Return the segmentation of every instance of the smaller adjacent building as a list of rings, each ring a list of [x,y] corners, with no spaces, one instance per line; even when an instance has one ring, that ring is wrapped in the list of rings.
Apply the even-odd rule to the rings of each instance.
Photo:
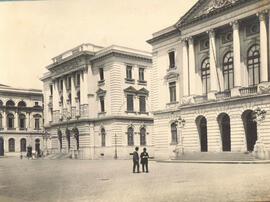
[[[107,47],[102,47],[87,43],[80,45],[57,56],[52,59],[53,63],[47,66],[48,72],[41,79],[44,85],[44,111],[45,123],[44,127],[51,138],[50,150],[55,153],[60,152],[73,155],[83,159],[111,158],[115,157],[120,158],[129,158],[135,146],[146,147],[151,151],[152,147],[152,141],[151,137],[153,121],[150,113],[150,93],[149,91],[150,69],[152,65],[151,53],[124,47],[114,45]]]
[[[25,155],[28,146],[32,146],[32,152],[38,152],[44,149],[43,140],[43,95],[41,90],[31,89],[27,89],[13,88],[9,86],[3,85],[0,84],[0,156],[14,156],[22,154]]]

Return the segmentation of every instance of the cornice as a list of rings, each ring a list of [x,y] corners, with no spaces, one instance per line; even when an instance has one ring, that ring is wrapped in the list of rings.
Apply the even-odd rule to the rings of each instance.
[[[174,30],[170,31],[162,34],[156,37],[153,37],[153,38],[146,41],[147,43],[152,44],[163,39],[170,37],[174,35],[179,34],[180,37],[180,31],[177,29]]]

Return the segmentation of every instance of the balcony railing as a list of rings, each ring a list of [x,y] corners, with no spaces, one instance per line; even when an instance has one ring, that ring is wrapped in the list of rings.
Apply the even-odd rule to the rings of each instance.
[[[88,117],[88,104],[82,104],[84,105],[80,105],[80,116],[86,118],[84,117]]]
[[[195,104],[196,103],[202,103],[207,101],[207,96],[205,95],[201,96],[198,96],[194,97]]]
[[[230,98],[231,96],[231,91],[228,90],[226,91],[216,93],[216,99],[221,99]]]
[[[252,86],[250,87],[246,87],[242,88],[239,90],[241,95],[242,96],[256,94],[257,92],[257,86]]]

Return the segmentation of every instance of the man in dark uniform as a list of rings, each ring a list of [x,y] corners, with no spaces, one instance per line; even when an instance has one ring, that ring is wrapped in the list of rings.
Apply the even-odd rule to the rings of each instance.
[[[133,173],[135,173],[135,169],[137,166],[137,173],[141,172],[139,170],[139,157],[138,152],[139,148],[137,147],[136,147],[134,152],[133,153]]]
[[[146,153],[146,148],[144,148],[143,151],[140,156],[141,160],[142,168],[143,173],[145,171],[144,166],[146,169],[147,174],[148,172],[148,160],[149,156],[147,152]]]

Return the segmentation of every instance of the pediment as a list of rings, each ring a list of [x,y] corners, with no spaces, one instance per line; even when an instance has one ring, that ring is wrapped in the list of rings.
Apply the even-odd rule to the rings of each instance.
[[[163,78],[168,81],[171,80],[169,81],[173,80],[177,80],[179,76],[179,73],[175,72],[170,72]]]
[[[139,94],[141,94],[148,95],[149,93],[149,91],[147,89],[143,88],[142,88],[136,92]]]
[[[181,27],[181,26],[191,22],[202,17],[204,17],[208,15],[212,15],[214,12],[219,10],[223,8],[226,8],[234,6],[236,3],[240,3],[242,1],[240,0],[198,0],[196,4],[182,17],[179,20],[176,24],[176,26]]]
[[[136,94],[137,92],[137,90],[133,87],[131,86],[129,87],[123,90],[125,91],[123,92],[132,93]]]
[[[104,95],[106,92],[107,91],[100,88],[96,91],[97,96],[98,95]]]

